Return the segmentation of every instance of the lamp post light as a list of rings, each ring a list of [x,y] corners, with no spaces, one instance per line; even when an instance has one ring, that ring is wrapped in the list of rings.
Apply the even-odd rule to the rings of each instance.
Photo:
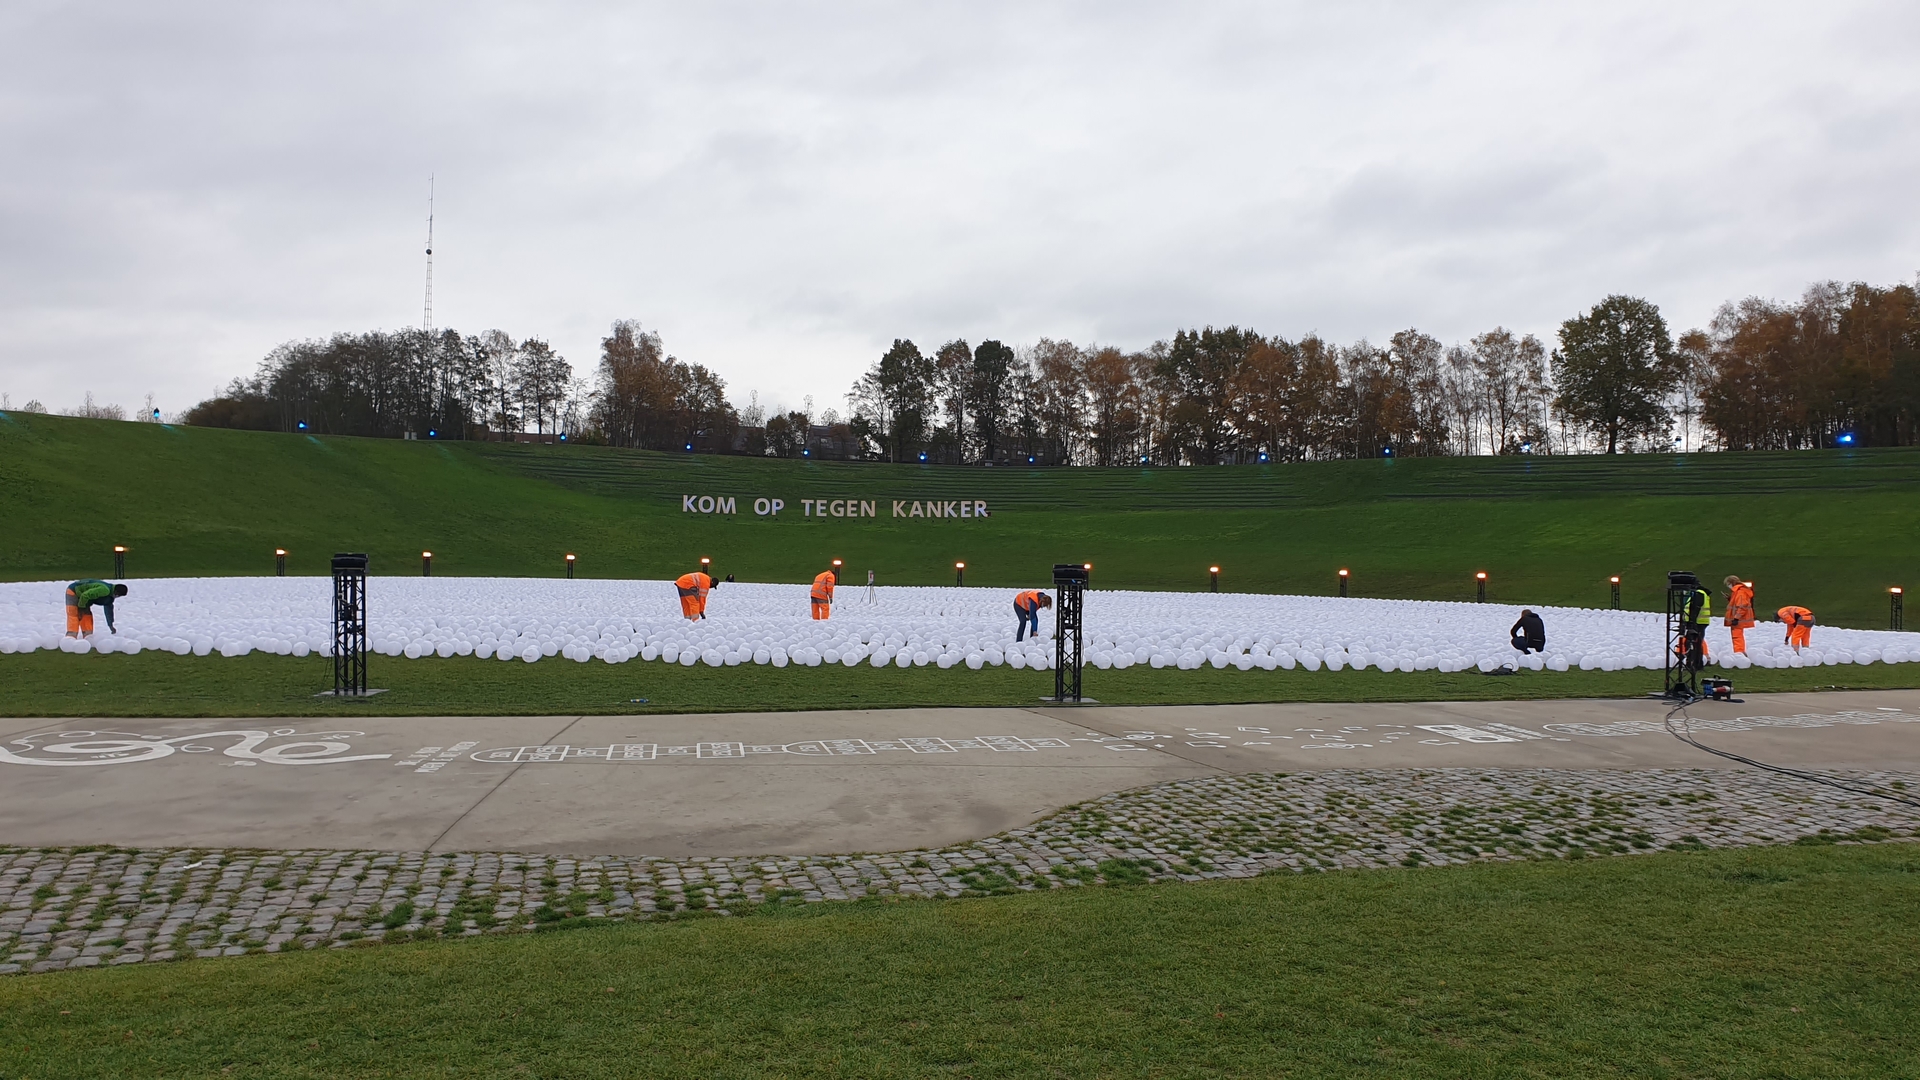
[[[1890,588],[1890,630],[1899,631],[1904,630],[1903,607],[1903,589],[1897,586]]]
[[[1619,576],[1615,575],[1610,577],[1611,601],[1611,607],[1616,610],[1621,609],[1621,580]]]
[[[277,577],[285,577],[287,551],[282,548],[276,548],[274,552],[275,556],[276,574]]]
[[[1082,565],[1083,570],[1086,571],[1088,580],[1085,585],[1086,588],[1090,588],[1090,582],[1091,572],[1094,564],[1086,563]]]
[[[1338,595],[1344,599],[1348,596],[1350,572],[1347,568],[1343,568],[1338,571]]]
[[[566,577],[570,580],[574,579],[575,573],[576,555],[568,552],[565,556]]]
[[[114,562],[114,578],[119,579],[125,578],[125,555],[127,548],[116,544],[113,548]]]
[[[1220,567],[1216,565],[1209,567],[1210,579],[1210,590],[1216,594],[1219,590],[1219,581]]]
[[[711,557],[700,557],[701,572],[705,573],[709,571],[711,566]]]
[[[964,570],[966,564],[962,561],[956,561],[954,565],[956,572],[956,587],[960,587],[964,585]]]
[[[1487,573],[1483,571],[1476,573],[1477,591],[1477,602],[1485,602],[1486,598]]]
[[[423,550],[421,554],[422,558],[422,577],[430,577],[432,572],[432,552],[428,550]]]

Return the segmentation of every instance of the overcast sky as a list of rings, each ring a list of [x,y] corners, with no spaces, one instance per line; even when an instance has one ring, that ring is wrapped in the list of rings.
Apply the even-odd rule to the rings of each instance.
[[[169,413],[209,395],[285,340],[421,323],[428,175],[436,175],[435,324],[547,338],[588,376],[609,322],[633,317],[663,334],[669,352],[720,371],[737,403],[835,405],[892,339],[1030,342],[1041,336],[1135,347],[1205,323],[1378,341],[1412,325],[1452,342],[1499,325],[1543,335],[1612,291],[1652,299],[1678,332],[1740,295],[1795,296],[1813,279],[1911,281],[1920,266],[1920,4],[1902,3],[1282,4],[496,4],[10,3],[0,6],[0,394],[70,408],[86,393],[133,408],[150,391]]]

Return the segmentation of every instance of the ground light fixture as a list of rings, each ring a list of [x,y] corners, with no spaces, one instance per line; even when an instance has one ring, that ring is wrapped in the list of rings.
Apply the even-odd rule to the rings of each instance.
[[[1477,602],[1485,602],[1486,598],[1486,589],[1488,576],[1486,572],[1482,571],[1476,573],[1477,597]]]
[[[572,580],[575,576],[576,555],[568,552],[565,556],[565,566],[567,579]]]
[[[308,430],[308,424],[304,421],[297,422],[297,431],[304,431]]]
[[[284,577],[285,575],[287,550],[283,548],[276,548],[274,552],[277,577]]]
[[[125,577],[125,555],[128,549],[124,546],[117,545],[112,548],[114,559],[114,578],[119,579]]]
[[[1350,573],[1349,569],[1345,568],[1341,568],[1338,572],[1338,595],[1343,598],[1348,596]]]
[[[926,463],[927,459],[927,454],[924,452],[920,452],[918,456],[919,463]]]
[[[1900,631],[1904,629],[1903,608],[1903,587],[1896,586],[1889,589],[1890,603],[1890,621],[1889,630]]]
[[[1211,591],[1217,593],[1219,590],[1219,580],[1220,568],[1217,564],[1209,567],[1210,581],[1210,587]]]
[[[1617,610],[1621,608],[1621,580],[1619,576],[1615,575],[1610,577],[1611,599],[1611,605],[1613,609]]]
[[[954,565],[956,573],[956,587],[960,587],[964,585],[964,570],[966,564],[962,561],[956,561]]]
[[[421,554],[422,562],[422,577],[430,577],[432,570],[432,552],[424,549]]]
[[[1269,461],[1269,456],[1267,452],[1260,452],[1258,456],[1258,461],[1263,464],[1268,463]]]
[[[1838,435],[1837,442],[1841,445],[1852,445],[1856,439],[1852,433],[1848,432]]]

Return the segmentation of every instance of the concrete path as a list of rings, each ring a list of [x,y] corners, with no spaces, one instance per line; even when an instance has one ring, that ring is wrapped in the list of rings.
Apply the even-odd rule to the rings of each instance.
[[[0,844],[236,847],[616,853],[672,857],[905,850],[940,847],[1024,825],[1063,805],[1141,785],[1194,776],[1364,768],[1738,768],[1670,738],[1661,726],[1666,709],[1650,700],[1553,702],[952,709],[621,717],[370,718],[336,729],[330,722],[272,720],[8,721],[0,733]],[[1691,711],[1702,740],[1761,760],[1820,768],[1920,770],[1920,690],[1750,697],[1740,705],[1701,705]]]

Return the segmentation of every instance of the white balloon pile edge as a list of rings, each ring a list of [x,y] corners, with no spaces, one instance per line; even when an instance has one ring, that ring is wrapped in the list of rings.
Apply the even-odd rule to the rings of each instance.
[[[375,577],[369,583],[369,648],[392,657],[457,656],[535,662],[554,655],[579,662],[660,661],[685,665],[766,664],[1048,668],[1053,665],[1051,611],[1043,611],[1040,635],[1016,643],[1011,589],[923,587],[842,588],[829,621],[810,620],[807,585],[724,583],[711,597],[705,621],[682,619],[673,585],[668,581]],[[1518,605],[1254,594],[1094,591],[1085,598],[1085,655],[1095,668],[1200,668],[1419,671],[1491,670],[1504,665],[1556,671],[1663,667],[1664,621],[1659,613],[1539,606],[1549,636],[1546,652],[1522,656],[1508,642]],[[64,638],[64,582],[0,583],[0,654],[41,650],[241,656],[255,651],[300,656],[331,651],[331,585],[327,578],[136,578],[116,609],[120,633],[108,635],[102,619],[91,639]],[[1712,663],[1732,668],[1920,662],[1920,634],[1815,627],[1813,646],[1796,653],[1784,646],[1781,626],[1765,622],[1747,632],[1748,654],[1733,655],[1727,629],[1715,623],[1707,634]]]

